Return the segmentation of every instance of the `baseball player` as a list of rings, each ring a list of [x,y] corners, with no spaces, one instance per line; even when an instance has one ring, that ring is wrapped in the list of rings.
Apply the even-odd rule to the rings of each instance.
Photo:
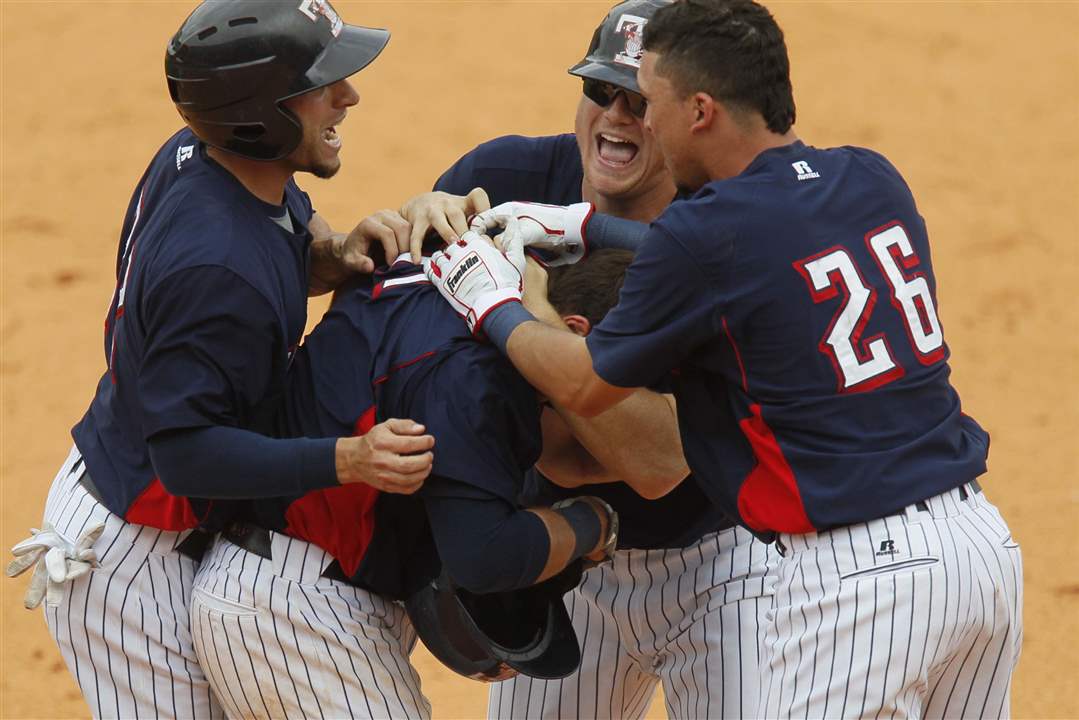
[[[654,223],[626,277],[619,304],[585,339],[534,321],[500,277],[509,261],[497,256],[473,271],[469,283],[446,283],[482,244],[471,237],[432,258],[431,280],[453,304],[472,313],[474,327],[500,346],[528,379],[556,403],[592,415],[673,371],[683,445],[693,472],[714,501],[761,537],[774,538],[781,554],[762,657],[762,717],[1007,716],[1010,678],[1021,648],[1021,554],[1006,525],[975,480],[985,469],[989,437],[961,408],[951,384],[926,228],[903,178],[884,157],[862,148],[816,149],[799,141],[791,128],[795,116],[784,37],[766,8],[748,0],[683,0],[655,13],[646,30],[639,83],[648,106],[644,122],[658,143],[677,185],[696,194],[673,205]],[[527,214],[495,209],[534,241],[581,243],[574,210]]]
[[[439,573],[439,559],[456,585],[476,594],[525,588],[556,575],[580,557],[600,560],[613,550],[617,525],[607,504],[592,497],[555,509],[517,505],[524,474],[540,456],[539,398],[495,348],[473,342],[466,327],[430,286],[420,268],[404,256],[369,282],[339,293],[332,307],[295,355],[280,433],[318,437],[367,432],[379,417],[404,414],[422,421],[440,445],[431,475],[417,495],[387,495],[363,484],[250,503],[242,520],[223,530],[196,575],[192,606],[192,630],[199,659],[230,717],[428,717],[431,710],[408,658],[416,635],[400,604]],[[631,260],[627,256],[591,269],[588,261],[571,270],[599,285],[613,285]]]
[[[765,574],[773,549],[727,519],[691,478],[660,498],[635,484],[636,491],[622,482],[571,489],[559,487],[541,475],[536,478],[535,499],[555,500],[583,491],[602,497],[620,514],[620,544],[613,563],[586,571],[582,584],[565,597],[583,652],[579,671],[562,680],[538,680],[522,675],[491,687],[489,713],[491,718],[558,717],[630,718],[644,716],[661,681],[669,717],[755,716],[761,629],[770,603]],[[589,201],[597,211],[644,222],[653,220],[673,200],[676,190],[656,144],[643,127],[645,104],[635,78],[640,56],[639,36],[656,10],[670,3],[663,0],[631,0],[614,6],[595,32],[584,59],[569,70],[583,81],[583,94],[577,108],[574,134],[535,138],[508,136],[487,142],[463,157],[440,178],[435,189],[459,195],[478,185],[497,203],[514,200],[564,205]],[[550,443],[554,425],[567,437],[567,422],[579,432],[580,418],[551,408],[545,410],[545,446]],[[608,467],[633,472],[611,449],[587,442]],[[576,485],[589,480],[542,462],[540,467],[563,484]],[[420,207],[405,215],[415,220],[414,231],[434,225]],[[564,297],[551,297],[559,316],[569,314]],[[646,433],[627,434],[626,442],[636,444],[653,439]]]
[[[340,167],[338,126],[358,97],[346,78],[372,62],[389,39],[386,31],[343,24],[327,1],[204,3],[186,20],[168,46],[165,68],[172,97],[188,126],[165,141],[137,185],[125,218],[117,259],[117,287],[107,316],[105,338],[106,369],[86,414],[72,431],[75,446],[49,491],[42,530],[16,547],[9,575],[37,566],[26,599],[30,608],[46,597],[47,624],[95,717],[216,717],[222,713],[195,658],[187,618],[193,579],[205,541],[196,528],[213,528],[230,516],[231,500],[368,481],[388,490],[413,491],[430,469],[432,439],[410,420],[389,423],[367,438],[271,440],[263,435],[283,391],[285,370],[305,324],[307,293],[330,289],[342,276],[372,264],[362,254],[371,242],[385,239],[388,254],[398,249],[393,231],[377,219],[363,222],[349,238],[333,234],[291,177],[298,170],[329,178]]]

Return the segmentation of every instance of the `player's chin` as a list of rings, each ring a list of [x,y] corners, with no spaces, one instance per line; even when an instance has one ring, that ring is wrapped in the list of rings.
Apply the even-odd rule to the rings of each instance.
[[[614,197],[631,192],[640,182],[642,174],[640,168],[635,167],[635,163],[631,163],[625,166],[616,168],[602,163],[594,163],[589,173],[589,184],[599,193],[605,196]]]
[[[341,164],[340,158],[334,158],[314,163],[307,169],[310,174],[322,179],[328,179],[334,176],[340,170]]]

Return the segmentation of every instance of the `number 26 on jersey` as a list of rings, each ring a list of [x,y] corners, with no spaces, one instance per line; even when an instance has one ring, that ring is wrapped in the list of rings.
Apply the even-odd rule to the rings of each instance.
[[[836,246],[792,264],[805,279],[814,302],[823,303],[842,296],[842,301],[819,345],[820,351],[830,359],[837,373],[840,392],[859,392],[878,388],[903,376],[906,371],[895,360],[888,337],[883,333],[864,339],[863,332],[877,303],[877,291],[868,284],[849,252],[841,246]],[[923,365],[930,365],[944,358],[944,340],[936,308],[925,274],[916,270],[921,263],[903,226],[897,222],[886,225],[867,234],[865,240],[872,256],[890,287],[892,304],[899,315],[915,355]]]

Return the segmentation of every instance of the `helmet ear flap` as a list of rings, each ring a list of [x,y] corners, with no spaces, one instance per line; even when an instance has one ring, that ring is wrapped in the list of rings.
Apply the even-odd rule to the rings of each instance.
[[[298,116],[285,106],[283,102],[275,103],[275,111],[269,115],[270,121],[266,126],[266,132],[278,139],[276,143],[278,146],[277,153],[279,157],[286,157],[298,147],[303,137],[303,125]]]

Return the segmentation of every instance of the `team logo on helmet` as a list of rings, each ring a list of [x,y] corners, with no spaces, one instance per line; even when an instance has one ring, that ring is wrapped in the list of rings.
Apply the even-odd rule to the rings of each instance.
[[[635,15],[625,14],[620,17],[615,28],[615,33],[622,36],[625,44],[623,50],[615,54],[613,60],[618,63],[630,66],[639,69],[643,52],[643,36],[644,28],[649,20]]]
[[[337,13],[327,0],[303,0],[297,8],[312,21],[317,22],[320,16],[325,17],[329,22],[331,26],[331,33],[335,38],[339,35],[343,26],[343,22]]]

